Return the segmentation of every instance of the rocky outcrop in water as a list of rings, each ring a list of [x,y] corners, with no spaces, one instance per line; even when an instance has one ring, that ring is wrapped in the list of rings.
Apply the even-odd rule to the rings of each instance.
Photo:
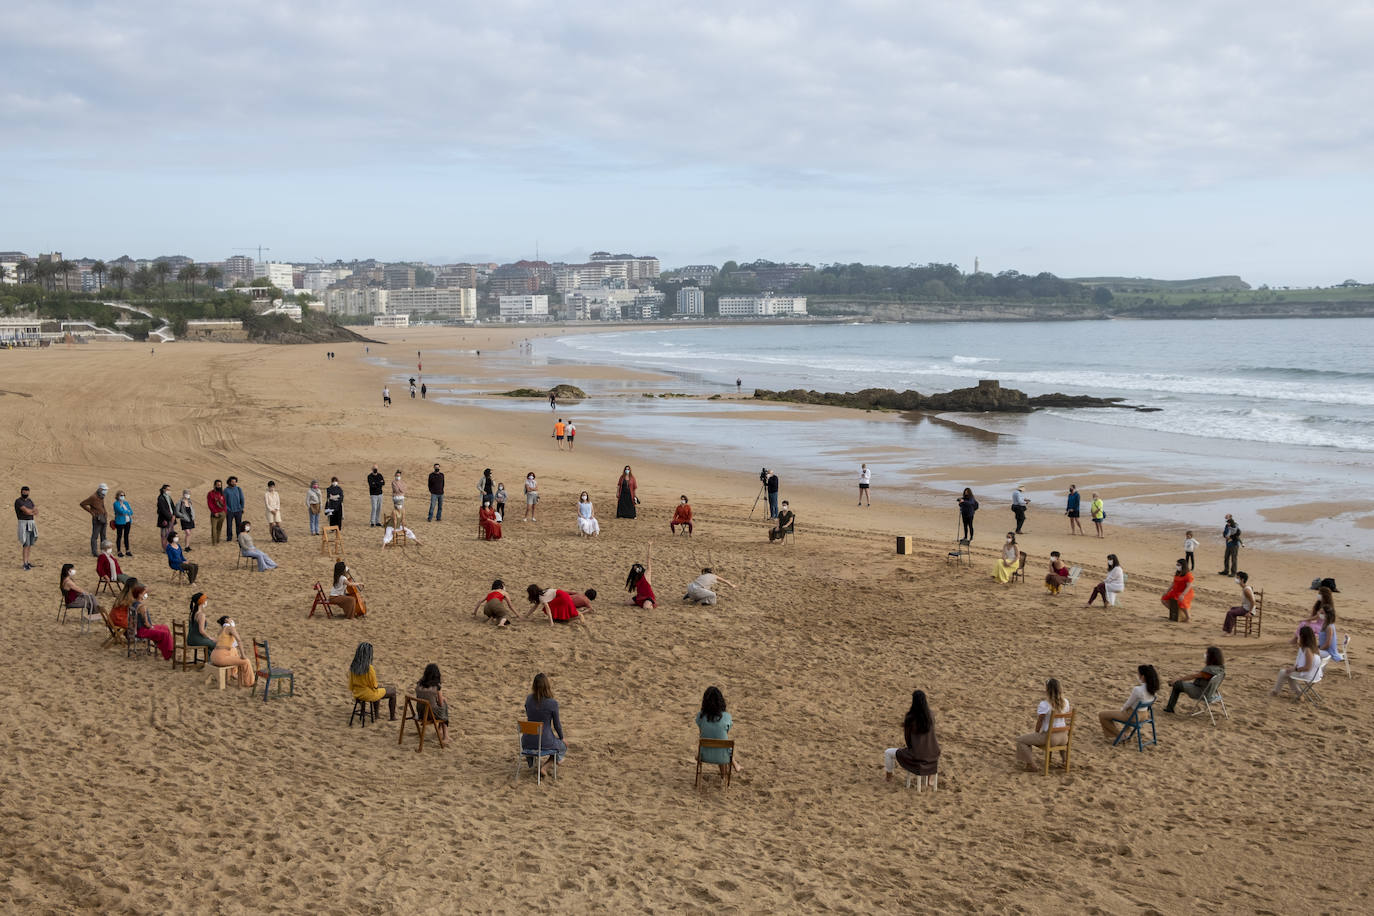
[[[925,395],[913,390],[898,392],[891,389],[870,388],[855,392],[837,393],[798,389],[779,391],[756,389],[754,399],[842,407],[904,411],[1029,413],[1035,409],[1049,407],[1072,408],[1119,408],[1139,410],[1156,410],[1125,404],[1122,398],[1102,398],[1055,393],[1031,398],[1021,391],[1001,387],[997,380],[982,380],[977,387],[958,389],[948,392]]]

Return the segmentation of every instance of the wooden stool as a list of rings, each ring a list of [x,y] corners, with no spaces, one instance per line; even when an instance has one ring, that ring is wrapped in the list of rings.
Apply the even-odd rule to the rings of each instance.
[[[221,691],[226,689],[228,674],[236,670],[234,667],[223,667],[210,664],[207,667],[207,675],[205,680],[205,684],[209,684],[218,679],[218,686]]]
[[[379,704],[379,700],[370,702],[365,700],[355,698],[352,714],[350,716],[349,727],[351,727],[356,716],[361,726],[365,727],[367,723],[368,708],[370,704],[372,720],[375,724]]]

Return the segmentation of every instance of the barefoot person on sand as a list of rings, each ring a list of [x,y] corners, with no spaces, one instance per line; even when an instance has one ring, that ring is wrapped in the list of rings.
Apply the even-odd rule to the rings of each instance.
[[[1045,683],[1045,698],[1039,702],[1037,710],[1036,731],[1021,735],[1016,740],[1016,756],[1019,763],[1026,769],[1033,772],[1036,768],[1036,749],[1044,747],[1051,727],[1060,728],[1067,724],[1067,717],[1072,707],[1063,694],[1058,679],[1052,678]],[[1066,743],[1067,739],[1064,732],[1056,735],[1052,746],[1060,746]]]
[[[865,462],[861,467],[859,474],[858,486],[859,490],[859,505],[866,505],[869,501],[869,494],[871,482],[871,473]]]
[[[728,740],[732,724],[731,714],[726,710],[726,703],[722,693],[717,686],[709,686],[704,693],[700,711],[695,721],[699,731],[699,738],[718,740]],[[717,765],[723,780],[728,772],[741,773],[742,769],[735,758],[734,748],[699,748],[698,753],[701,763]]]
[[[1114,740],[1121,729],[1132,716],[1140,703],[1153,703],[1160,686],[1160,679],[1153,665],[1141,665],[1137,667],[1138,683],[1134,686],[1122,707],[1118,710],[1099,712],[1099,720],[1104,736],[1110,740]]]
[[[885,780],[892,781],[896,764],[915,775],[928,777],[932,788],[937,785],[940,750],[933,723],[933,719],[925,693],[920,690],[915,690],[903,723],[904,747],[886,749],[884,756]]]
[[[625,587],[632,595],[629,603],[646,610],[653,610],[656,605],[656,596],[651,583],[652,565],[652,540],[648,545],[645,564],[634,563],[628,572]]]
[[[493,621],[500,627],[509,626],[515,614],[513,606],[505,589],[505,584],[503,580],[497,578],[492,584],[491,589],[477,605],[474,609],[474,616],[481,612],[486,620]]]

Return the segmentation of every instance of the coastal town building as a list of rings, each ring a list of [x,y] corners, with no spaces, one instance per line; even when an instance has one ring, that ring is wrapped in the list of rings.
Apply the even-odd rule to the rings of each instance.
[[[253,279],[267,279],[271,285],[279,289],[286,290],[294,289],[293,265],[287,263],[275,262],[264,262],[253,264]]]
[[[17,284],[19,280],[19,265],[30,260],[27,254],[17,251],[0,252],[0,275],[0,282],[8,284]]]
[[[337,288],[325,290],[322,294],[326,314],[342,316],[375,315],[387,312],[389,291],[376,287],[353,288],[342,286]]]
[[[738,296],[732,297],[722,296],[718,301],[719,313],[721,317],[781,317],[806,315],[806,297],[776,297],[770,294],[758,296]]]
[[[409,326],[411,317],[407,314],[385,314],[373,316],[373,327],[405,328]]]
[[[388,291],[386,310],[388,314],[408,314],[413,322],[420,320],[455,321],[474,321],[477,316],[475,289],[469,288],[441,289],[435,288],[409,288]]]
[[[705,316],[705,295],[702,289],[695,287],[682,287],[676,292],[676,314],[683,316]]]
[[[499,312],[502,319],[507,320],[532,319],[543,319],[549,317],[548,295],[502,295],[499,300]]]
[[[350,276],[353,272],[347,268],[309,268],[304,273],[303,288],[311,291],[318,292],[324,291]]]
[[[384,282],[387,289],[392,290],[413,289],[416,285],[416,272],[414,266],[400,264],[385,266],[384,273]]]
[[[478,269],[472,265],[450,265],[436,271],[435,285],[440,288],[457,288],[476,287],[478,278]]]
[[[235,255],[224,260],[223,267],[224,281],[227,286],[232,286],[236,282],[250,283],[254,278],[254,260],[251,256]]]
[[[690,265],[676,269],[676,273],[679,279],[686,281],[692,281],[703,287],[710,286],[719,273],[719,268],[714,265]]]

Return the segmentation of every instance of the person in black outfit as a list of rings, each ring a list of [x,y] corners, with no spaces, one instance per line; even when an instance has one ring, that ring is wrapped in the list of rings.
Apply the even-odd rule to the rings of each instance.
[[[775,472],[769,471],[766,483],[766,488],[768,497],[770,513],[770,519],[777,519],[779,510],[779,479]]]
[[[1239,550],[1242,545],[1241,529],[1228,512],[1225,517],[1225,523],[1222,533],[1225,545],[1223,568],[1218,574],[1228,576],[1235,576],[1238,568],[1238,556]]]
[[[332,477],[330,486],[326,489],[326,498],[324,512],[328,520],[327,524],[342,528],[343,516],[343,491],[339,484],[337,477]]]
[[[382,497],[385,485],[385,477],[380,473],[378,468],[375,464],[367,477],[367,483],[371,506],[370,526],[377,527],[381,526],[382,506]]]
[[[160,488],[156,506],[157,525],[160,530],[160,538],[163,550],[165,550],[169,533],[172,529],[175,517],[175,505],[169,493],[170,486],[164,483]]]
[[[436,463],[428,477],[428,487],[430,498],[427,521],[441,521],[445,480],[445,476],[440,469],[440,465]]]
[[[957,500],[960,513],[963,533],[961,539],[970,543],[974,535],[974,515],[980,506],[970,488],[965,488],[962,494]]]

